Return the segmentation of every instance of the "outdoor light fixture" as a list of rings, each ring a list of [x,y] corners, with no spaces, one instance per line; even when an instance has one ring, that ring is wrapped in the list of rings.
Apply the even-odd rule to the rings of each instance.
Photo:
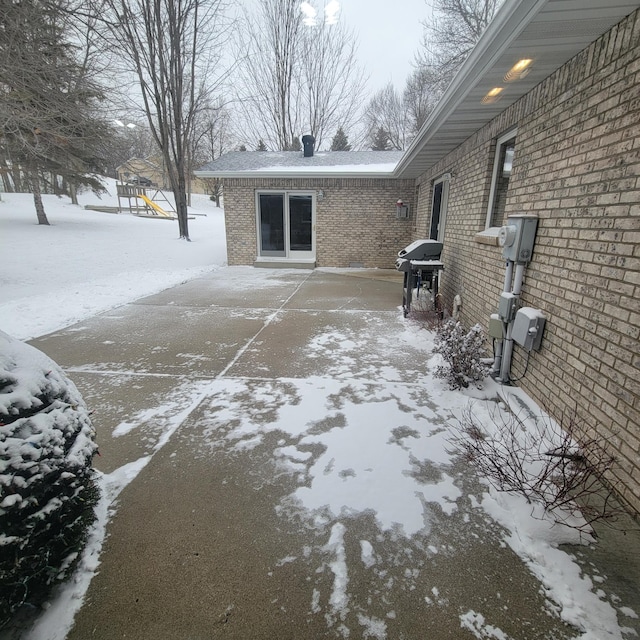
[[[396,218],[400,218],[407,219],[409,216],[409,209],[408,205],[405,205],[402,199],[398,199],[396,203]]]
[[[481,103],[484,104],[491,104],[495,102],[499,99],[499,94],[503,91],[503,87],[494,87],[482,98]]]
[[[531,69],[532,59],[521,59],[505,74],[504,79],[505,82],[511,82],[519,80],[523,78],[528,74]]]

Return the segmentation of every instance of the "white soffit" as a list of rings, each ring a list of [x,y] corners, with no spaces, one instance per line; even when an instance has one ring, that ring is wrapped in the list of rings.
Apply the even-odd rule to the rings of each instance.
[[[617,23],[640,6],[640,0],[506,0],[410,147],[397,166],[394,175],[399,178],[417,178],[484,125],[489,122]],[[528,75],[520,80],[505,84],[503,77],[515,63],[522,58],[532,58],[534,62]],[[492,87],[504,87],[500,99],[489,105],[482,104],[481,100]]]

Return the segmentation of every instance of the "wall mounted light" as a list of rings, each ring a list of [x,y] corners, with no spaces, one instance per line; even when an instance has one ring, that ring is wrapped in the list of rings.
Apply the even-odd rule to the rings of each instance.
[[[324,192],[321,190],[320,189],[317,193],[317,198],[319,201],[323,200],[324,196]]]
[[[523,78],[530,72],[533,59],[525,59],[520,60],[505,74],[504,79],[505,82],[511,82],[519,80]]]
[[[409,209],[408,205],[405,205],[402,199],[398,199],[396,203],[396,218],[408,219],[409,215]]]
[[[499,98],[500,93],[503,91],[503,87],[494,87],[482,98],[481,103],[484,104],[491,104],[496,102]]]

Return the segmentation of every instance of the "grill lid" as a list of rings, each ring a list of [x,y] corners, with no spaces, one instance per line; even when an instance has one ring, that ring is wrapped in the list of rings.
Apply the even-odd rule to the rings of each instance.
[[[408,260],[439,260],[443,245],[442,243],[435,240],[427,239],[422,239],[415,241],[398,252],[398,257]]]

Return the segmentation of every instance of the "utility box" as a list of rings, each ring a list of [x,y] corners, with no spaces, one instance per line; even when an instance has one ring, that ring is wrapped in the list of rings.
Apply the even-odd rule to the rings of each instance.
[[[512,337],[515,342],[523,347],[526,351],[539,350],[546,320],[541,311],[530,307],[522,307],[516,313],[512,331]]]
[[[509,323],[512,321],[515,313],[515,308],[518,300],[518,296],[509,292],[503,292],[500,297],[498,311],[498,315],[502,322]]]
[[[504,324],[499,315],[494,313],[490,317],[488,332],[489,337],[493,339],[497,339],[501,340],[505,338],[504,331]]]
[[[503,249],[503,257],[508,260],[518,263],[525,263],[531,260],[532,254],[538,222],[538,218],[535,216],[524,214],[513,215],[508,217],[506,225],[500,228],[498,239],[498,243]]]

